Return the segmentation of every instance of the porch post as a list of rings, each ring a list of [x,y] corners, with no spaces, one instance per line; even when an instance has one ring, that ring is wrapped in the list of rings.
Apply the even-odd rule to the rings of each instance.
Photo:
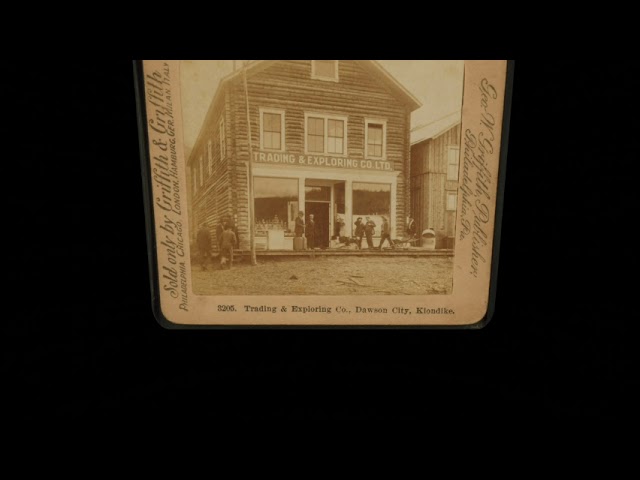
[[[353,216],[352,193],[352,180],[345,180],[345,217],[344,219],[346,223],[345,228],[346,233],[349,238],[353,237],[353,229],[354,221]]]
[[[305,225],[307,221],[307,213],[305,210],[305,178],[306,177],[302,176],[298,178],[298,212],[302,210],[305,214]]]

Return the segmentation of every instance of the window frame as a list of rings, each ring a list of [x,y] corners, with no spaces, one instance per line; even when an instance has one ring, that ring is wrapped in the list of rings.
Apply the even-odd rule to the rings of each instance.
[[[337,83],[339,80],[339,60],[332,60],[335,64],[335,77],[329,77],[316,74],[316,64],[317,60],[311,60],[311,78],[315,80],[328,81]],[[320,60],[323,61],[330,61],[328,60]]]
[[[320,155],[332,157],[348,157],[348,116],[344,116],[340,115],[314,112],[304,112],[304,150],[306,155]],[[308,118],[319,118],[323,119],[323,152],[311,152],[308,148]],[[328,153],[328,120],[342,121],[344,125],[343,134],[343,153]]]
[[[204,184],[204,156],[202,153],[199,157],[199,172],[198,170],[199,176],[199,185],[201,188]]]
[[[260,144],[260,150],[264,150],[270,152],[278,152],[283,153],[286,149],[285,139],[286,141],[285,124],[285,110],[282,109],[266,108],[261,107],[259,110],[259,122]],[[280,115],[281,119],[281,133],[280,131],[281,139],[281,149],[264,148],[264,122],[263,118],[265,113],[270,114],[276,114]]]
[[[387,159],[387,119],[365,118],[364,129],[364,135],[365,139],[364,148],[364,156],[366,159],[385,160]],[[370,124],[378,125],[382,125],[382,156],[373,156],[369,155],[368,150],[368,128]]]
[[[460,152],[460,146],[451,145],[447,147],[447,178],[446,176],[447,181],[458,181],[459,179]],[[457,151],[456,162],[451,164],[451,152],[455,150]],[[455,178],[451,174],[451,168],[455,165],[456,173]]]
[[[455,212],[457,209],[458,192],[456,191],[447,191],[446,193],[445,210],[448,212]],[[449,198],[455,198],[454,204],[455,202],[454,208],[450,208],[449,205]]]

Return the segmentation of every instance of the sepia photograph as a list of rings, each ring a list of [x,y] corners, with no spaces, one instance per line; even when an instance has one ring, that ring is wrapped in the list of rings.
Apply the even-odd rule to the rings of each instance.
[[[503,133],[510,78],[506,60],[144,60],[139,75],[141,157],[146,203],[151,276],[154,280],[154,311],[162,325],[343,325],[477,325],[489,316],[494,291],[500,217],[505,154]]]
[[[465,62],[436,60],[205,60],[180,62],[180,94],[187,188],[188,238],[192,290],[195,295],[447,295],[452,293],[460,167],[461,126]]]

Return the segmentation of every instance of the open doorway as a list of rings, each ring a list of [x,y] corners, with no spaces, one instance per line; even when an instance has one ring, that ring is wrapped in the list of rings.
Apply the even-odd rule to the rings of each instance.
[[[314,215],[315,227],[315,247],[327,249],[329,245],[330,230],[329,219],[329,210],[330,202],[312,202],[305,202],[305,214],[307,225],[309,222],[310,215]]]

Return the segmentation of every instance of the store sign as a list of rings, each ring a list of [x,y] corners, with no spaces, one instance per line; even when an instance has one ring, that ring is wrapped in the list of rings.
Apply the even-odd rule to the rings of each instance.
[[[280,164],[284,166],[312,166],[330,168],[337,168],[359,170],[368,170],[389,171],[393,170],[391,162],[382,160],[362,159],[355,159],[340,157],[332,157],[312,155],[304,155],[283,153],[263,152],[254,152],[253,155],[255,163]]]

